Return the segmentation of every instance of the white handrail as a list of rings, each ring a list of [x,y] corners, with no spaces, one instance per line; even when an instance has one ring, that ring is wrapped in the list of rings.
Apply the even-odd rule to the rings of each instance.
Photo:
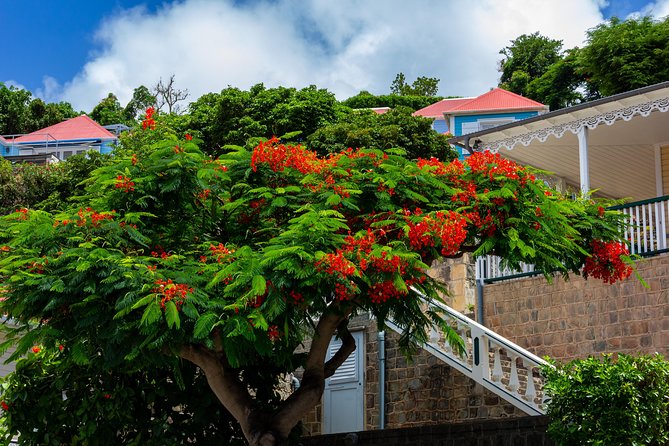
[[[439,302],[429,301],[423,297],[425,303],[440,310],[453,321],[452,326],[464,340],[466,355],[461,356],[454,352],[439,329],[432,327],[428,343],[422,346],[424,349],[529,415],[542,415],[546,413],[543,407],[543,378],[540,372],[547,362],[466,316]],[[387,321],[387,326],[400,334],[401,330],[393,321]]]

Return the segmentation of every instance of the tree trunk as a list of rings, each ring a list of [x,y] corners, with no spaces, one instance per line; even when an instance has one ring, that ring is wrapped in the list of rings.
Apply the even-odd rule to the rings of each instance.
[[[182,347],[179,353],[181,357],[194,363],[205,373],[209,386],[222,404],[239,423],[250,446],[277,446],[287,439],[291,431],[303,417],[319,403],[324,390],[325,379],[333,375],[336,370],[356,348],[354,339],[347,328],[347,319],[351,309],[339,310],[322,316],[316,327],[306,362],[301,386],[282,403],[276,412],[272,413],[256,410],[253,398],[240,380],[238,375],[231,373],[223,351],[210,349],[200,345],[189,345]],[[330,340],[336,331],[342,341],[342,345],[337,353],[329,360],[325,361]]]

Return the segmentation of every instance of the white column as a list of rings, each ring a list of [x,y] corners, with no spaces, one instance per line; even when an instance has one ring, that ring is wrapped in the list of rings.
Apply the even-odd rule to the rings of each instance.
[[[577,136],[579,145],[579,158],[581,191],[583,195],[587,194],[590,190],[590,185],[588,161],[588,129],[585,125],[579,131]]]
[[[656,188],[656,196],[660,197],[664,195],[663,184],[662,163],[661,148],[659,144],[654,144],[654,160],[655,166]]]

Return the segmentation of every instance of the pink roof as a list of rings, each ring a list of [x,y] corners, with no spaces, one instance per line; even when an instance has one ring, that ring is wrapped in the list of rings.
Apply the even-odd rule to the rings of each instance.
[[[451,110],[451,112],[462,112],[502,110],[525,109],[543,109],[547,106],[538,102],[500,88],[495,88]]]
[[[0,143],[8,144],[9,143],[5,138],[0,135]]]
[[[369,109],[371,110],[377,114],[384,114],[390,111],[392,109],[389,107],[373,107]]]
[[[55,141],[90,139],[116,139],[116,136],[85,115],[76,117],[17,138],[13,141],[17,143]]]
[[[445,99],[429,106],[414,112],[414,116],[419,116],[435,118],[442,118],[444,113],[451,114],[461,114],[464,112],[479,112],[509,110],[547,109],[546,106],[538,102],[500,88],[495,88],[475,98],[465,98]]]
[[[475,98],[447,98],[449,99],[444,99],[428,106],[424,108],[420,109],[413,113],[414,116],[421,116],[431,118],[442,118],[444,112],[447,112],[465,103],[470,101]]]

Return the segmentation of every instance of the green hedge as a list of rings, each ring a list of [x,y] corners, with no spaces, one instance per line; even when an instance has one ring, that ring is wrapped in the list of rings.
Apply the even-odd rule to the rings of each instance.
[[[620,354],[615,361],[611,355],[572,361],[567,364],[544,368],[546,395],[548,399],[548,414],[551,419],[549,433],[560,446],[595,445],[608,446],[669,445],[669,363],[660,355],[636,357]]]

